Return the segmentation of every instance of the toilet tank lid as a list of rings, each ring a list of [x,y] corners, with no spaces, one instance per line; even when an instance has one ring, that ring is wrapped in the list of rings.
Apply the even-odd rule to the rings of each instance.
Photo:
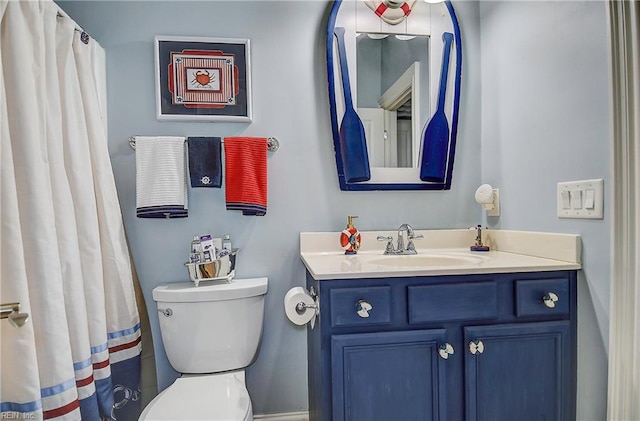
[[[154,301],[159,302],[191,302],[214,301],[230,300],[262,295],[266,294],[268,286],[268,278],[262,276],[261,278],[239,279],[235,279],[228,283],[201,283],[196,287],[194,283],[190,282],[173,283],[159,286],[153,289],[152,294]]]

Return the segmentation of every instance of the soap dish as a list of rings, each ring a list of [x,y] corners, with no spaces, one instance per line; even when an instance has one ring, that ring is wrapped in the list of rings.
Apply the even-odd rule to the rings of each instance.
[[[205,281],[220,281],[228,283],[235,277],[235,269],[236,257],[239,250],[236,248],[228,255],[223,256],[210,262],[193,263],[187,262],[184,264],[187,268],[189,275],[191,281],[195,283],[196,287],[199,286],[199,283]]]

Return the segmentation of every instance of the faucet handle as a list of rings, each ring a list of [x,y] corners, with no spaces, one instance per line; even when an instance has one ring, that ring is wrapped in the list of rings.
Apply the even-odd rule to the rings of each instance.
[[[377,238],[378,241],[387,241],[387,242],[384,254],[389,254],[393,252],[394,251],[392,241],[393,243],[393,238],[390,236],[386,236],[378,235]]]
[[[420,239],[424,238],[424,235],[422,234],[413,234],[412,232],[412,234],[408,236],[408,241],[406,249],[409,251],[414,252],[415,250],[415,246],[413,242],[414,239]]]

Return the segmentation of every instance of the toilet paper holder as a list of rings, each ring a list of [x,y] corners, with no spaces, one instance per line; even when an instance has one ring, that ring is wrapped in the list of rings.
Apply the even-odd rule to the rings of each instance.
[[[320,310],[319,298],[314,287],[313,286],[308,289],[301,287],[295,287],[290,289],[284,297],[284,305],[287,318],[293,323],[300,326],[308,324],[313,329]]]
[[[297,302],[295,309],[298,314],[303,314],[306,310],[307,309],[318,309],[318,305],[314,304],[310,305],[303,302],[299,302],[298,304]]]
[[[314,304],[308,304],[302,301],[297,303],[295,309],[298,314],[303,314],[306,310],[307,309],[315,309],[317,314],[319,312],[319,308],[317,300],[317,294],[313,286],[311,286],[309,290],[309,294],[312,298],[314,300]]]

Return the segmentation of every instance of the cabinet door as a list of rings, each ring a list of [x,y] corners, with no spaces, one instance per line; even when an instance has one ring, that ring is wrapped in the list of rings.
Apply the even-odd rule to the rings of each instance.
[[[570,378],[572,362],[570,327],[569,321],[548,322],[472,327],[464,328],[465,342],[467,347],[465,351],[466,381],[467,421],[551,421],[570,420],[573,406],[571,399],[574,382]]]
[[[445,345],[445,329],[333,335],[331,339],[333,421],[361,420],[374,421],[391,421],[444,420],[446,380],[446,360],[453,349]]]

